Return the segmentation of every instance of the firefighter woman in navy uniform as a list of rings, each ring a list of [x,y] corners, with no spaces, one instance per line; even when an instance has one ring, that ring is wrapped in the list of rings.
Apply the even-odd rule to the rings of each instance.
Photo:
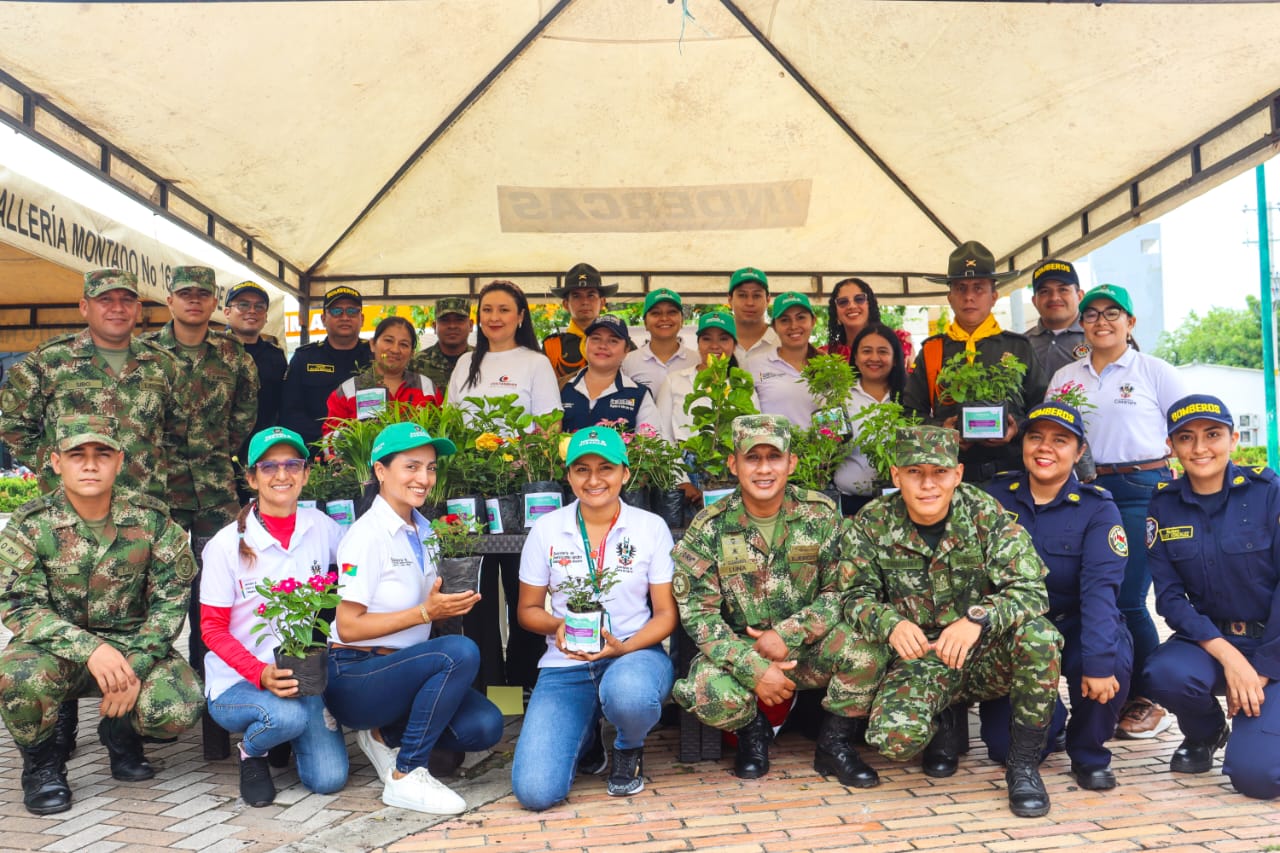
[[[1280,478],[1268,467],[1242,468],[1229,461],[1238,439],[1231,414],[1220,399],[1206,395],[1190,395],[1172,404],[1167,417],[1169,443],[1184,468],[1185,477],[1159,487],[1151,502],[1147,524],[1147,546],[1158,611],[1175,633],[1149,657],[1144,674],[1152,696],[1175,715],[1185,739],[1173,754],[1169,768],[1174,772],[1201,773],[1211,770],[1215,751],[1226,744],[1222,772],[1243,795],[1263,799],[1280,797]],[[1225,715],[1217,695],[1226,695]]]
[[[999,474],[987,489],[1031,536],[1034,546],[1049,570],[1045,581],[1049,597],[1049,618],[1064,637],[1062,669],[1071,703],[1071,715],[1065,731],[1072,772],[1082,789],[1107,791],[1116,784],[1105,742],[1113,736],[1128,691],[1132,665],[1132,639],[1124,627],[1117,601],[1129,551],[1119,511],[1106,489],[1081,483],[1072,470],[1084,451],[1083,418],[1078,410],[1064,403],[1048,402],[1032,408],[1022,426],[1024,471]],[[1002,763],[1008,751],[1009,711],[1007,698],[981,703],[982,736],[993,760]],[[1061,730],[1064,707],[1060,699],[1051,734]]]

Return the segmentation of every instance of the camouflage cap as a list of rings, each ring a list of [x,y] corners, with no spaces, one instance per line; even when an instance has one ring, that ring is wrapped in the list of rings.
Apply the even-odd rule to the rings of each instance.
[[[958,434],[957,430],[936,426],[918,425],[918,426],[899,428],[896,435],[895,461],[897,467],[922,464],[955,467],[958,463]]]
[[[198,288],[207,292],[216,294],[217,288],[213,269],[208,267],[192,265],[193,266],[178,266],[174,268],[169,284],[169,293],[175,293],[183,289]]]
[[[89,443],[99,443],[117,451],[121,450],[121,446],[116,439],[117,421],[113,417],[98,415],[81,414],[61,417],[57,421],[55,429],[56,446],[59,452],[65,452]]]
[[[737,452],[743,453],[760,444],[766,444],[784,452],[789,452],[791,437],[791,424],[787,418],[780,415],[759,414],[755,415],[742,415],[735,418],[732,423],[732,431],[734,447]]]
[[[470,319],[470,310],[468,298],[460,296],[452,296],[438,299],[435,304],[435,315],[436,319],[446,316],[455,315]]]
[[[92,298],[100,296],[112,290],[122,289],[138,295],[137,279],[134,274],[124,270],[111,268],[88,271],[84,277],[84,286],[83,295],[87,298]]]

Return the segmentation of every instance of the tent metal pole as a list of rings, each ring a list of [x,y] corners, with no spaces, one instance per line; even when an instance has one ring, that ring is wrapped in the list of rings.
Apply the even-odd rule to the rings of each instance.
[[[1264,388],[1266,408],[1266,425],[1267,463],[1273,470],[1280,471],[1280,446],[1277,441],[1276,378],[1274,312],[1272,294],[1272,272],[1270,256],[1270,241],[1268,224],[1269,212],[1266,195],[1266,182],[1264,166],[1260,164],[1255,169],[1259,238],[1258,242],[1260,283],[1261,322]]]

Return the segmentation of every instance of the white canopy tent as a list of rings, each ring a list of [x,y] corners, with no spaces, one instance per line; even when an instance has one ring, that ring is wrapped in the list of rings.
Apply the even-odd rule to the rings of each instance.
[[[491,277],[513,277],[534,294],[544,293],[575,261],[590,260],[632,295],[663,285],[693,296],[723,295],[729,270],[748,264],[764,268],[780,286],[821,293],[844,274],[863,274],[888,301],[937,299],[938,289],[918,276],[941,270],[956,243],[979,238],[1012,270],[1048,255],[1077,256],[1273,155],[1280,135],[1280,6],[1272,3],[990,3],[787,0],[408,0],[393,2],[0,4],[0,119],[99,172],[147,203],[226,246],[307,303],[337,281],[386,302],[473,291]]]

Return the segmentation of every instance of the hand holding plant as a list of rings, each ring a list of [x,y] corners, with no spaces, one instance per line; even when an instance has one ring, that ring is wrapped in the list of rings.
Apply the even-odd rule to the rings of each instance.
[[[313,574],[305,583],[290,577],[277,583],[265,578],[255,588],[264,601],[257,609],[257,614],[264,619],[249,630],[254,634],[261,632],[256,641],[258,645],[269,636],[274,636],[279,642],[279,653],[283,656],[302,658],[310,648],[323,647],[326,643],[313,637],[316,630],[325,637],[329,636],[329,626],[321,617],[321,611],[338,607],[340,597],[336,590],[337,573]]]

